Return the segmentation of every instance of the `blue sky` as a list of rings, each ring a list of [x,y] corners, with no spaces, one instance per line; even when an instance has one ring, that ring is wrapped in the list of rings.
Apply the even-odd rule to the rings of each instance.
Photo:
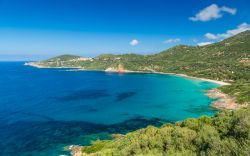
[[[93,57],[101,53],[128,53],[132,52],[144,54],[149,54],[161,51],[178,44],[199,45],[207,44],[218,41],[231,36],[245,30],[250,29],[250,2],[247,0],[221,0],[217,1],[205,0],[0,0],[0,60],[33,60],[44,59],[53,56],[67,53]]]

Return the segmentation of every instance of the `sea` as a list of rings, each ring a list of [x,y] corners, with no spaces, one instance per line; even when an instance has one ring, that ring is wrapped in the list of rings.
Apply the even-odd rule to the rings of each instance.
[[[197,118],[204,115],[212,117],[217,111],[209,106],[214,101],[206,96],[204,90],[212,89],[220,85],[204,81],[191,79],[173,75],[133,73],[110,73],[99,71],[79,71],[72,69],[56,68],[58,69],[40,68],[40,69],[24,65],[25,62],[0,62],[0,156],[69,156],[68,146],[73,145],[90,145],[94,140],[111,139],[111,134],[124,134],[145,127],[149,125],[160,126],[166,123],[171,123],[189,118]]]

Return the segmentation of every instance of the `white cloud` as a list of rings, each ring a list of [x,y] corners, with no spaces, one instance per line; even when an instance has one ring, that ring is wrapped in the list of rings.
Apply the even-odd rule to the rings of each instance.
[[[205,36],[206,38],[216,40],[220,39],[224,39],[232,36],[245,31],[248,30],[250,30],[250,25],[246,23],[243,23],[239,25],[238,24],[237,28],[231,30],[227,30],[225,33],[219,34],[206,33]]]
[[[233,15],[235,15],[237,11],[237,9],[233,8],[228,8],[230,7],[223,6],[222,8],[221,6],[221,11],[223,11],[229,13]]]
[[[230,36],[232,36],[245,31],[248,30],[250,30],[250,25],[246,23],[243,23],[238,26],[237,27],[237,28],[232,30],[228,30],[226,34]]]
[[[212,42],[201,42],[197,44],[199,46],[203,46],[208,45],[214,43]]]
[[[176,43],[181,41],[181,39],[177,38],[173,39],[168,39],[163,42],[165,43]]]
[[[135,46],[139,44],[139,41],[137,39],[133,39],[130,43],[131,46]]]
[[[211,5],[203,9],[193,17],[188,18],[192,21],[200,21],[204,22],[209,21],[215,19],[221,18],[222,17],[224,12],[234,15],[236,14],[237,10],[238,9],[233,8],[225,7],[227,6],[219,7],[219,6],[215,4],[211,4]]]
[[[205,36],[206,38],[211,39],[217,39],[217,36],[211,33],[206,33]]]

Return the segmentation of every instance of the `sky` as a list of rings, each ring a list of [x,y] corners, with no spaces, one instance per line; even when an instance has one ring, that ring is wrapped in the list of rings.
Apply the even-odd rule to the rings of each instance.
[[[250,30],[250,0],[0,0],[0,60],[39,60],[62,54],[74,54],[89,57],[94,57],[102,53],[111,53],[118,54],[129,53],[150,54],[159,52],[179,44],[196,45],[200,46],[217,42],[243,31]]]

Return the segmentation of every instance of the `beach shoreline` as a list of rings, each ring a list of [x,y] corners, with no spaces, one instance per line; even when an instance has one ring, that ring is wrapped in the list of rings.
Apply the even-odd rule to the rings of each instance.
[[[207,92],[205,95],[212,99],[215,99],[215,101],[210,104],[210,106],[216,109],[221,110],[233,110],[246,107],[246,105],[239,105],[234,98],[226,94],[221,92],[218,88],[214,88],[212,89],[204,91]],[[183,74],[172,73],[156,72],[149,72],[131,71],[125,70],[124,73],[134,73],[157,74],[172,75],[190,79],[195,80],[204,81],[214,83],[219,85],[220,86],[231,85],[231,84],[226,82],[215,80],[205,78],[201,78],[190,76]],[[114,70],[112,71],[107,71],[116,73],[119,72]]]
[[[186,78],[197,80],[205,81],[215,83],[221,85],[219,86],[229,85],[231,84],[226,82],[215,80],[204,78],[200,78],[186,75],[186,74],[171,73],[161,72],[154,71],[150,72],[140,71],[132,71],[128,70],[120,71],[114,70],[110,71],[104,70],[105,72],[118,73],[135,73],[150,74],[158,74],[169,75],[173,75]]]
[[[25,62],[24,64],[25,66],[29,66],[37,68],[46,68],[44,69],[49,68],[47,69],[51,68],[54,69],[52,68],[59,69],[65,69],[69,68],[74,69],[79,69],[79,72],[81,70],[85,70],[83,68],[79,67],[50,67],[39,64],[38,64],[35,62]]]
[[[205,81],[215,83],[221,85],[219,86],[229,85],[231,84],[226,82],[215,80],[205,78],[201,78],[185,75],[187,74],[170,73],[153,71],[149,72],[143,71],[138,71],[124,70],[120,71],[116,69],[112,68],[109,68],[105,70],[87,70],[81,67],[49,67],[38,64],[35,62],[30,62],[23,64],[29,66],[30,66],[38,68],[73,68],[77,70],[71,70],[74,71],[100,71],[114,73],[134,73],[151,74],[156,74],[173,75],[183,77],[191,79]]]

